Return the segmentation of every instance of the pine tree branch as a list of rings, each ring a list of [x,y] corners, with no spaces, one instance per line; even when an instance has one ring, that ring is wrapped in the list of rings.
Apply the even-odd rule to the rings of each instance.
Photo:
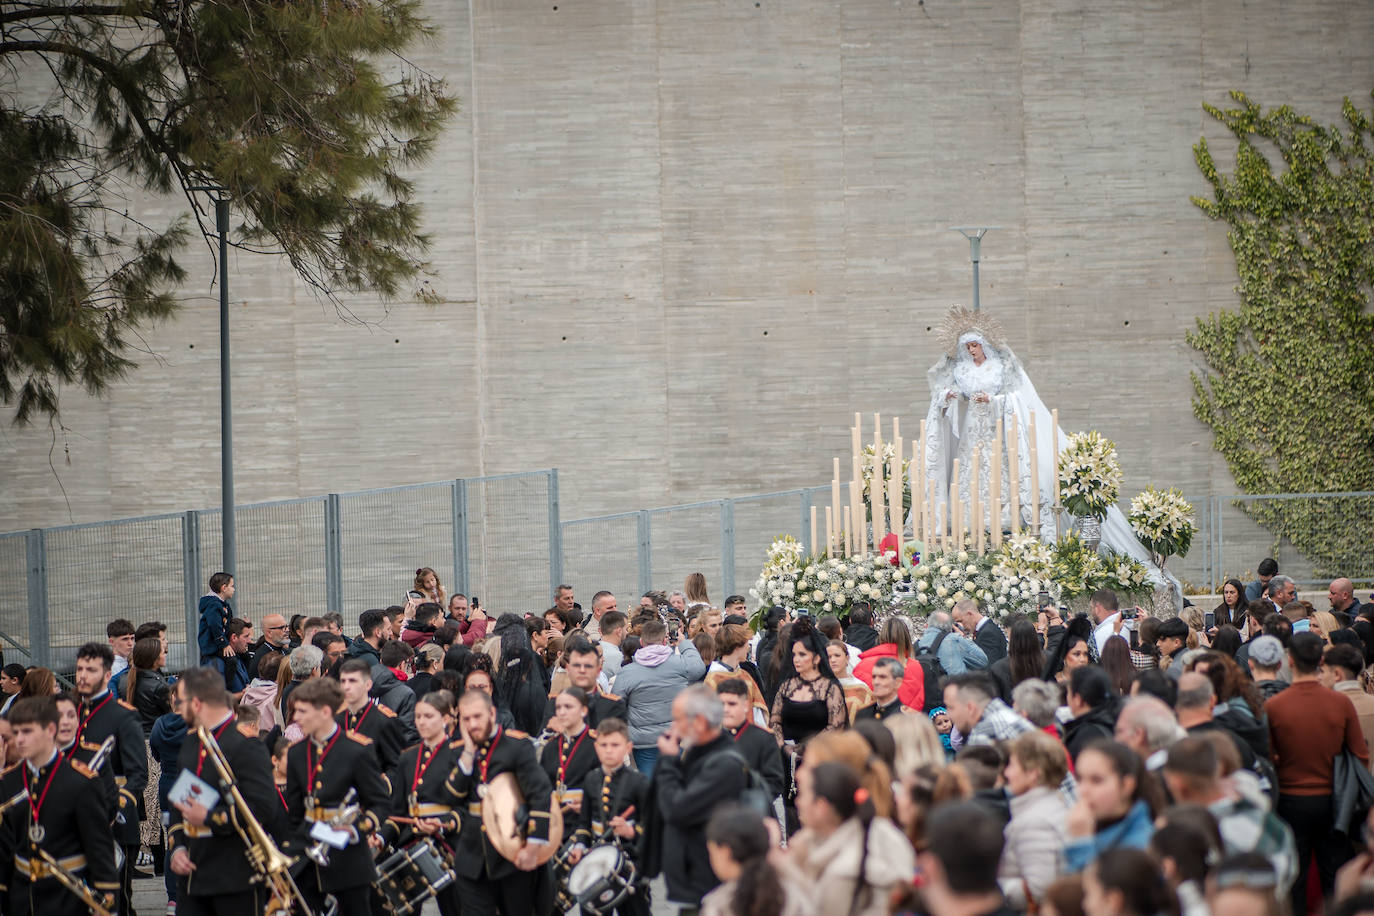
[[[86,16],[108,16],[130,18],[139,18],[137,14],[131,14],[128,7],[119,5],[97,5],[78,4],[66,6],[39,6],[23,8],[0,13],[0,25],[33,19],[79,17]]]

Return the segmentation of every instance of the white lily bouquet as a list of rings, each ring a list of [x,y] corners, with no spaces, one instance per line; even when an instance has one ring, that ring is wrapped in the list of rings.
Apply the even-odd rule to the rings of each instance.
[[[1068,437],[1068,444],[1059,454],[1058,470],[1062,502],[1066,510],[1076,516],[1102,519],[1117,499],[1123,476],[1115,444],[1095,431],[1075,433]]]
[[[904,593],[910,581],[910,570],[901,566],[894,566],[889,558],[870,554],[856,557],[803,557],[800,544],[789,535],[775,540],[768,550],[768,561],[750,595],[763,606],[778,605],[792,609],[805,609],[814,614],[842,613],[857,602],[869,602],[875,605],[891,604],[894,589]]]
[[[979,601],[988,615],[996,619],[1003,619],[1015,612],[1032,613],[1038,606],[1037,598],[1041,591],[1049,591],[1057,601],[1058,590],[1049,580],[1029,575],[1000,562],[997,554],[979,554],[966,548],[930,554],[911,570],[911,594],[908,604],[914,611],[928,613],[939,610],[948,610],[961,600],[972,599]]]
[[[1193,508],[1175,487],[1164,490],[1150,487],[1131,500],[1129,522],[1138,540],[1151,554],[1155,563],[1162,569],[1170,556],[1186,557],[1196,530]]]

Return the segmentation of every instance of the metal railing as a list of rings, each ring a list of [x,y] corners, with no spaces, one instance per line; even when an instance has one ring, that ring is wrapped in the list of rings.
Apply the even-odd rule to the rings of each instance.
[[[493,611],[537,611],[549,606],[553,587],[564,581],[575,584],[584,603],[602,587],[629,598],[654,588],[678,588],[690,572],[703,572],[717,601],[733,593],[749,594],[772,539],[791,533],[810,551],[810,507],[829,504],[829,487],[805,488],[561,521],[557,470],[545,470],[237,506],[238,557],[235,608],[258,623],[264,614],[342,612],[349,621],[365,608],[401,603],[418,565],[433,566],[450,593],[476,594]],[[219,508],[0,534],[0,648],[34,664],[63,666],[83,641],[104,639],[105,624],[117,617],[166,622],[174,667],[193,662],[198,600],[221,559]],[[1199,591],[1215,591],[1227,576],[1250,577],[1261,558],[1272,555],[1301,586],[1324,586],[1334,574],[1374,584],[1374,543],[1362,529],[1374,510],[1374,491],[1329,494],[1207,495],[1192,499],[1200,528],[1189,557],[1172,560],[1168,568]]]

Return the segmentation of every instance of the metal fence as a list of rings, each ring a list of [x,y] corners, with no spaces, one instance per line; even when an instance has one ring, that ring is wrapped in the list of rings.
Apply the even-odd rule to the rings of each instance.
[[[692,571],[705,573],[714,599],[749,593],[773,538],[792,533],[810,550],[810,510],[816,504],[821,530],[830,490],[818,487],[561,521],[557,471],[544,471],[414,485],[240,506],[236,510],[238,556],[236,608],[257,622],[263,614],[341,611],[349,621],[365,608],[401,602],[419,564],[434,567],[449,591],[477,595],[490,610],[523,612],[548,607],[553,586],[563,581],[576,585],[584,602],[601,587],[630,598],[653,588],[678,588]],[[221,510],[213,509],[0,534],[0,646],[32,663],[66,667],[81,642],[104,639],[104,625],[115,617],[168,623],[174,668],[192,660],[197,604],[221,557]],[[1189,556],[1171,561],[1169,568],[1195,590],[1216,591],[1227,577],[1251,578],[1260,559],[1271,555],[1301,586],[1323,586],[1336,574],[1374,585],[1374,543],[1365,531],[1374,505],[1374,492],[1193,497],[1199,529]]]
[[[521,610],[544,605],[560,576],[557,471],[550,470],[236,506],[237,553],[235,608],[257,622],[265,613],[317,613],[335,609],[351,619],[366,608],[402,602],[419,564],[433,567],[449,591],[479,595],[486,606]],[[219,508],[0,534],[0,644],[32,663],[66,668],[81,642],[104,639],[105,624],[120,616],[138,623],[155,618],[167,623],[172,667],[193,662],[198,603],[210,575],[220,568],[222,528]]]

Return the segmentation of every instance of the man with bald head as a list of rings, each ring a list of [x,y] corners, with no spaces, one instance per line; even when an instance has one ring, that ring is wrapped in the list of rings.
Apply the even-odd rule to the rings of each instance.
[[[1332,613],[1337,615],[1343,624],[1348,626],[1361,612],[1362,606],[1355,596],[1353,584],[1349,578],[1336,578],[1329,584],[1328,597]],[[1343,619],[1338,615],[1348,615]]]
[[[1248,769],[1254,765],[1256,759],[1255,752],[1246,741],[1213,718],[1216,704],[1216,694],[1211,680],[1203,674],[1194,671],[1185,673],[1180,677],[1175,709],[1179,725],[1190,735],[1195,737],[1206,731],[1217,731],[1226,733],[1234,742],[1244,767]]]
[[[1166,703],[1155,697],[1147,695],[1137,695],[1127,700],[1116,722],[1114,732],[1116,740],[1135,751],[1144,761],[1148,770],[1157,771],[1164,765],[1169,747],[1187,735]]]
[[[256,678],[259,660],[274,651],[286,655],[289,651],[289,631],[286,619],[283,615],[274,613],[264,616],[261,637],[250,648],[250,657],[247,665],[249,678]]]

